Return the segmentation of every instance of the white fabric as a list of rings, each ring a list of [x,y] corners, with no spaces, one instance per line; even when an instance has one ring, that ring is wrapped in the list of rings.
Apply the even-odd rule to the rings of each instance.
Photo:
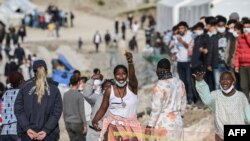
[[[95,37],[95,43],[100,43],[101,42],[101,38],[99,34],[96,34]]]
[[[109,110],[111,114],[122,117],[127,118],[131,117],[136,116],[136,112],[138,100],[137,94],[136,96],[131,90],[130,91],[127,85],[126,90],[127,91],[124,97],[122,98],[126,105],[125,107],[122,107],[122,101],[120,97],[117,97],[115,96],[113,86],[111,86],[111,92],[109,102]],[[115,104],[115,103],[119,103],[120,104]]]
[[[192,59],[188,56],[188,49],[181,43],[176,40],[176,46],[177,50],[178,50],[176,55],[177,57],[177,62],[188,62]],[[188,44],[190,44],[191,43],[193,39],[192,38],[192,33],[189,31],[188,30],[184,36],[181,36],[183,41],[187,43]]]
[[[216,90],[211,93],[213,97],[214,97],[216,102],[215,107],[215,126],[216,132],[222,139],[223,137],[224,129],[224,125],[228,125],[232,124],[237,125],[242,125],[246,124],[244,118],[245,120],[245,109],[242,108],[248,103],[244,94],[238,91],[232,96],[228,97],[224,96],[221,91],[222,90]]]
[[[30,75],[29,66],[26,64],[22,64],[20,67],[22,75],[23,75],[25,81],[29,80],[30,79]]]
[[[132,26],[132,30],[134,34],[135,35],[136,35],[139,29],[139,24],[133,24]]]
[[[99,94],[103,93],[100,91],[102,91],[101,86],[103,82],[100,80],[94,80],[94,84],[93,89],[94,89],[94,93]]]

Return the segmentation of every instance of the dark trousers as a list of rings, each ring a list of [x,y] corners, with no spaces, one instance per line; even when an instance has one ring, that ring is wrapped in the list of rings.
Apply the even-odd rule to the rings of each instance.
[[[205,80],[209,87],[210,91],[211,91],[215,90],[214,85],[215,87],[214,80],[213,71],[208,71],[207,69],[205,76]]]
[[[86,141],[86,135],[83,134],[83,124],[81,123],[70,123],[66,122],[65,124],[66,128],[67,131],[70,139],[70,141]]]
[[[250,84],[250,67],[240,67],[240,72],[239,70],[240,74],[240,82],[241,90],[244,92],[248,99],[249,100]]]
[[[192,102],[193,102],[193,97],[191,83],[191,71],[190,62],[178,62],[177,65],[177,70],[180,78],[183,82],[185,85],[186,90],[187,94],[187,99],[189,103]]]
[[[125,36],[125,31],[123,31],[122,34],[122,39],[125,40],[126,39]]]
[[[196,85],[195,87],[196,83],[196,81],[194,77],[191,77],[191,84],[192,88],[193,96],[194,103],[201,102],[201,99],[196,89]]]
[[[1,135],[1,141],[21,141],[21,139],[16,135]]]
[[[95,43],[96,48],[96,52],[98,52],[99,47],[99,43]]]
[[[21,136],[21,141],[38,141],[33,139],[32,139],[27,135],[26,134]],[[58,140],[52,139],[48,136],[46,137],[45,138],[43,141],[56,141]]]

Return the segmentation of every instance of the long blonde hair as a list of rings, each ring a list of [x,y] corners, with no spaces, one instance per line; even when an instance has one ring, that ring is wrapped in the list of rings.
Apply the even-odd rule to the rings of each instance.
[[[38,99],[38,103],[40,104],[42,100],[43,95],[44,97],[45,91],[47,89],[48,85],[46,77],[46,72],[44,67],[38,67],[36,73],[36,92]]]

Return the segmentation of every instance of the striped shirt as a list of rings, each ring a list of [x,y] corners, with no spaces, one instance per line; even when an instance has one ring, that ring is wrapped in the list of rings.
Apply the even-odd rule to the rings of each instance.
[[[19,89],[8,89],[4,94],[2,98],[2,117],[3,121],[2,123],[3,129],[2,127],[1,135],[17,135],[17,120],[15,115],[14,114],[14,105],[17,95],[19,91]]]

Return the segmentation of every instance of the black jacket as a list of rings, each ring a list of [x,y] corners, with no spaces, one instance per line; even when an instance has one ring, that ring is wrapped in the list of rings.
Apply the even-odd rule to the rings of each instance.
[[[207,45],[208,52],[206,61],[206,65],[208,66],[212,66],[212,68],[217,68],[219,61],[218,43],[219,38],[220,38],[217,34],[213,35],[210,38],[209,35],[206,34],[205,36],[205,40],[209,41],[208,42],[208,47]]]
[[[202,36],[197,36],[194,40],[193,54],[191,60],[192,67],[196,67],[201,65],[205,65],[205,55],[200,52],[199,49],[202,48],[207,48],[207,44],[208,44],[205,36],[207,35],[200,35]]]
[[[44,131],[45,131],[50,138],[57,140],[59,139],[59,127],[58,123],[61,115],[62,113],[62,100],[60,92],[56,85],[50,81],[48,81],[49,85],[49,89],[47,90],[46,90],[45,94],[42,99],[41,103],[40,105],[37,101],[37,96],[35,93],[35,79],[33,78],[25,83],[21,88],[15,102],[14,108],[14,112],[16,116],[17,120],[17,131],[19,136],[26,134],[27,129],[31,129],[37,132]]]

